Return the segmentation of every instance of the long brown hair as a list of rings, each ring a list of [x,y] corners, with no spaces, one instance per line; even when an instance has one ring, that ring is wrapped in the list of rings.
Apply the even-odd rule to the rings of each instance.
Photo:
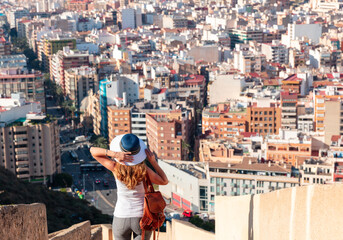
[[[141,163],[133,166],[129,166],[117,163],[115,167],[113,172],[116,178],[125,184],[127,188],[132,190],[133,189],[145,178],[146,172],[146,166],[144,162]]]

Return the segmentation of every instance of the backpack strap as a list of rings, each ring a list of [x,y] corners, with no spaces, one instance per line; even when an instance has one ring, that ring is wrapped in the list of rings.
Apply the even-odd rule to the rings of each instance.
[[[145,178],[143,181],[144,189],[145,189],[145,193],[150,193],[155,192],[155,191],[152,184],[149,176],[147,172]]]
[[[142,231],[141,240],[144,240],[145,238],[145,229],[142,229]]]

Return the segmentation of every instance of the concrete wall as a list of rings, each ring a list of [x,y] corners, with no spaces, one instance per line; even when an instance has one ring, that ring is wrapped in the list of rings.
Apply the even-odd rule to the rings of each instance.
[[[211,232],[209,232],[199,228],[188,222],[173,219],[171,225],[167,223],[167,229],[166,240],[188,240],[192,239],[203,240],[215,240],[215,234]],[[222,238],[225,239],[229,239],[227,238]]]
[[[91,226],[91,240],[102,240],[102,226],[100,225],[93,225],[95,226]]]
[[[73,240],[77,239],[90,240],[91,238],[91,226],[89,221],[87,221],[77,224],[74,225],[66,229],[53,233],[49,234],[49,240]]]
[[[236,240],[255,239],[253,240],[284,239],[309,239],[314,240],[326,239],[335,240],[342,239],[343,231],[343,209],[342,205],[343,197],[343,185],[337,184],[335,185],[314,185],[303,187],[290,188],[259,195],[249,195],[237,197],[216,197],[216,239],[219,240],[225,239]]]
[[[26,205],[22,204],[18,205],[12,205],[0,206],[0,239],[5,240],[23,239],[28,240],[44,240],[48,239],[47,221],[46,214],[46,209],[44,204],[35,203],[35,204]]]
[[[97,225],[91,226],[89,221],[87,221],[74,225],[69,228],[58,231],[48,235],[47,225],[46,210],[45,205],[40,203],[33,204],[25,204],[0,206],[0,240],[15,240],[19,239],[32,240],[76,240],[80,239],[85,240],[113,240],[112,231],[112,226],[109,224]]]

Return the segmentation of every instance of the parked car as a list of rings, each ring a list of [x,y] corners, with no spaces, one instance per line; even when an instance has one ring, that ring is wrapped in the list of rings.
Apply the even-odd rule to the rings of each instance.
[[[109,184],[108,180],[104,180],[103,182],[103,186],[108,187],[109,185]]]
[[[95,184],[100,184],[101,182],[101,180],[97,178],[96,180],[95,178]]]
[[[192,210],[188,209],[186,210],[184,210],[183,215],[185,217],[189,217],[189,218],[193,216],[193,214]]]
[[[170,213],[170,218],[173,219],[179,219],[177,220],[181,219],[181,217],[179,213],[177,212],[174,212]]]

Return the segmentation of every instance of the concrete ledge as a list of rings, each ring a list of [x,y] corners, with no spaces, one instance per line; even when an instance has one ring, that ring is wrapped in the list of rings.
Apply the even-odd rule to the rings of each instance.
[[[101,224],[102,230],[102,240],[113,240],[112,225],[110,224]]]
[[[48,239],[47,223],[46,214],[46,209],[44,204],[34,203],[35,204],[24,205],[26,204],[12,205],[0,206],[0,238],[3,240],[12,240],[16,239],[35,240],[44,240]]]
[[[176,240],[187,240],[191,239],[204,240],[214,240],[215,238],[215,234],[199,228],[192,224],[188,222],[179,220],[173,219],[171,224],[172,234],[171,239]],[[167,235],[167,239],[169,239]]]
[[[49,234],[49,240],[75,240],[79,239],[86,240],[91,240],[91,228],[90,221],[87,221],[80,223],[72,226],[67,229],[62,230],[54,233]]]
[[[91,240],[102,240],[102,229],[101,225],[95,225],[91,226]]]
[[[335,184],[333,185],[312,185],[304,187],[289,188],[264,194],[233,197],[216,197],[215,203],[216,209],[216,240],[226,239],[235,240],[263,240],[304,239],[319,240],[323,239],[338,240],[342,239],[343,231],[343,184]]]

